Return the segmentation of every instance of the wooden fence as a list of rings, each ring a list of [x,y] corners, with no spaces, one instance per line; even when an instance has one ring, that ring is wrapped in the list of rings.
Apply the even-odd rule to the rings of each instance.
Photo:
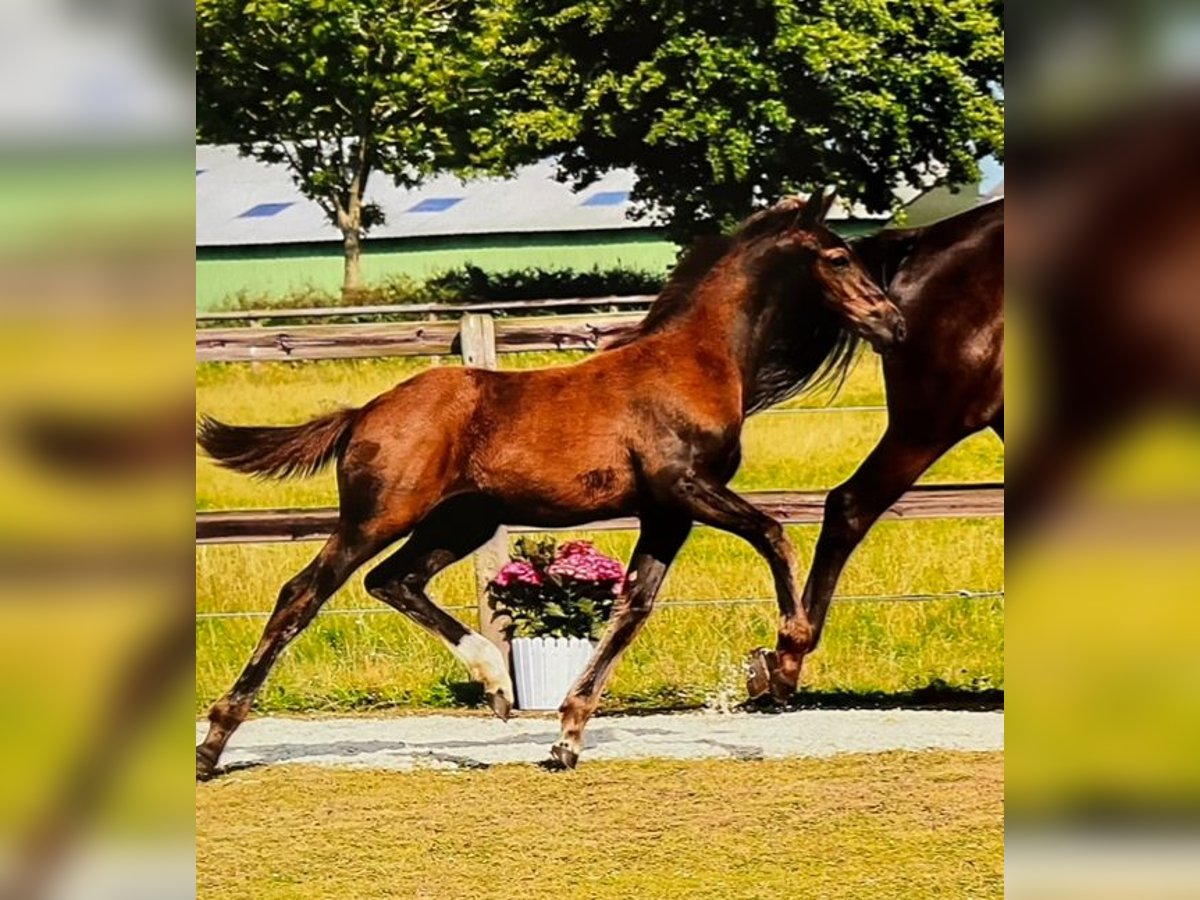
[[[476,301],[452,304],[442,303],[344,306],[292,309],[202,312],[196,315],[197,323],[224,322],[256,322],[289,319],[388,318],[457,318],[465,313],[516,314],[553,310],[557,314],[594,311],[598,309],[613,310],[643,308],[648,307],[655,299],[653,295],[612,296],[502,301]]]
[[[277,361],[443,355],[462,354],[462,323],[453,321],[428,322],[217,328],[200,329],[196,334],[197,362]],[[494,349],[499,353],[530,351],[594,350],[603,339],[617,335],[636,325],[642,316],[638,314],[599,314],[595,316],[569,320],[555,319],[493,319]]]
[[[203,544],[310,541],[323,539],[330,534],[338,516],[336,508],[319,508],[199,512],[196,517],[196,543]],[[919,485],[900,498],[885,515],[885,519],[917,520],[956,517],[991,517],[1003,515],[1003,485],[995,483]],[[822,520],[825,491],[783,491],[779,492],[745,492],[745,496],[761,509],[787,525],[819,524]],[[636,518],[621,518],[576,526],[570,530],[600,531],[637,528]],[[554,529],[513,527],[509,531],[517,533]]]

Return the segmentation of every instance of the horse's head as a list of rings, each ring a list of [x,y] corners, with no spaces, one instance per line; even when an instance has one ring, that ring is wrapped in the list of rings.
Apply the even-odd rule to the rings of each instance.
[[[805,201],[794,199],[786,200],[774,208],[775,214],[794,212],[794,219],[789,228],[779,234],[770,253],[781,264],[792,268],[793,273],[803,274],[811,285],[815,285],[823,303],[843,320],[851,330],[869,342],[879,352],[905,339],[906,328],[903,315],[871,277],[850,246],[823,223],[833,201],[834,192],[818,192]]]

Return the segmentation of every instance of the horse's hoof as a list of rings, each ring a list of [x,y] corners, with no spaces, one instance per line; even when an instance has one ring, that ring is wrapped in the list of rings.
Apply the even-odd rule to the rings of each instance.
[[[202,782],[210,780],[214,777],[216,770],[216,763],[203,753],[201,748],[197,748],[196,753],[196,778],[197,782]]]
[[[511,714],[512,708],[512,703],[506,696],[502,689],[495,692],[487,692],[485,696],[491,707],[495,715],[502,721],[507,722]]]
[[[550,755],[559,768],[566,770],[574,770],[578,762],[579,755],[563,743],[557,743],[550,749]]]
[[[785,706],[789,705],[795,693],[796,685],[784,678],[779,670],[773,670],[770,676],[770,693],[773,701],[780,706]]]
[[[750,652],[747,660],[746,669],[747,680],[746,685],[748,697],[753,701],[774,693],[772,689],[772,674],[778,669],[778,659],[775,651],[764,648],[758,648]]]

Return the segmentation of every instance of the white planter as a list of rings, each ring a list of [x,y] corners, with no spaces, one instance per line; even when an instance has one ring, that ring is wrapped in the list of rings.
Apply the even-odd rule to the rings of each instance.
[[[514,638],[511,643],[513,665],[516,685],[516,707],[523,710],[557,710],[571,687],[584,669],[594,650],[593,642],[580,638],[539,638]]]

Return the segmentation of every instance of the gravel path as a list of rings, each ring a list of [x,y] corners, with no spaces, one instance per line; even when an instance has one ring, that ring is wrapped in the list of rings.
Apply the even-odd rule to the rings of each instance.
[[[778,714],[726,713],[691,713],[598,717],[586,730],[583,760],[648,758],[768,758],[793,756],[824,757],[836,754],[928,749],[1003,750],[1003,713],[925,710],[801,710]],[[541,763],[559,734],[556,718],[526,714],[503,723],[493,718],[445,715],[303,719],[263,718],[248,720],[230,741],[221,762],[234,768],[261,763],[301,763],[395,770],[415,767],[474,768],[503,763]],[[205,723],[197,722],[197,742],[203,737]]]

